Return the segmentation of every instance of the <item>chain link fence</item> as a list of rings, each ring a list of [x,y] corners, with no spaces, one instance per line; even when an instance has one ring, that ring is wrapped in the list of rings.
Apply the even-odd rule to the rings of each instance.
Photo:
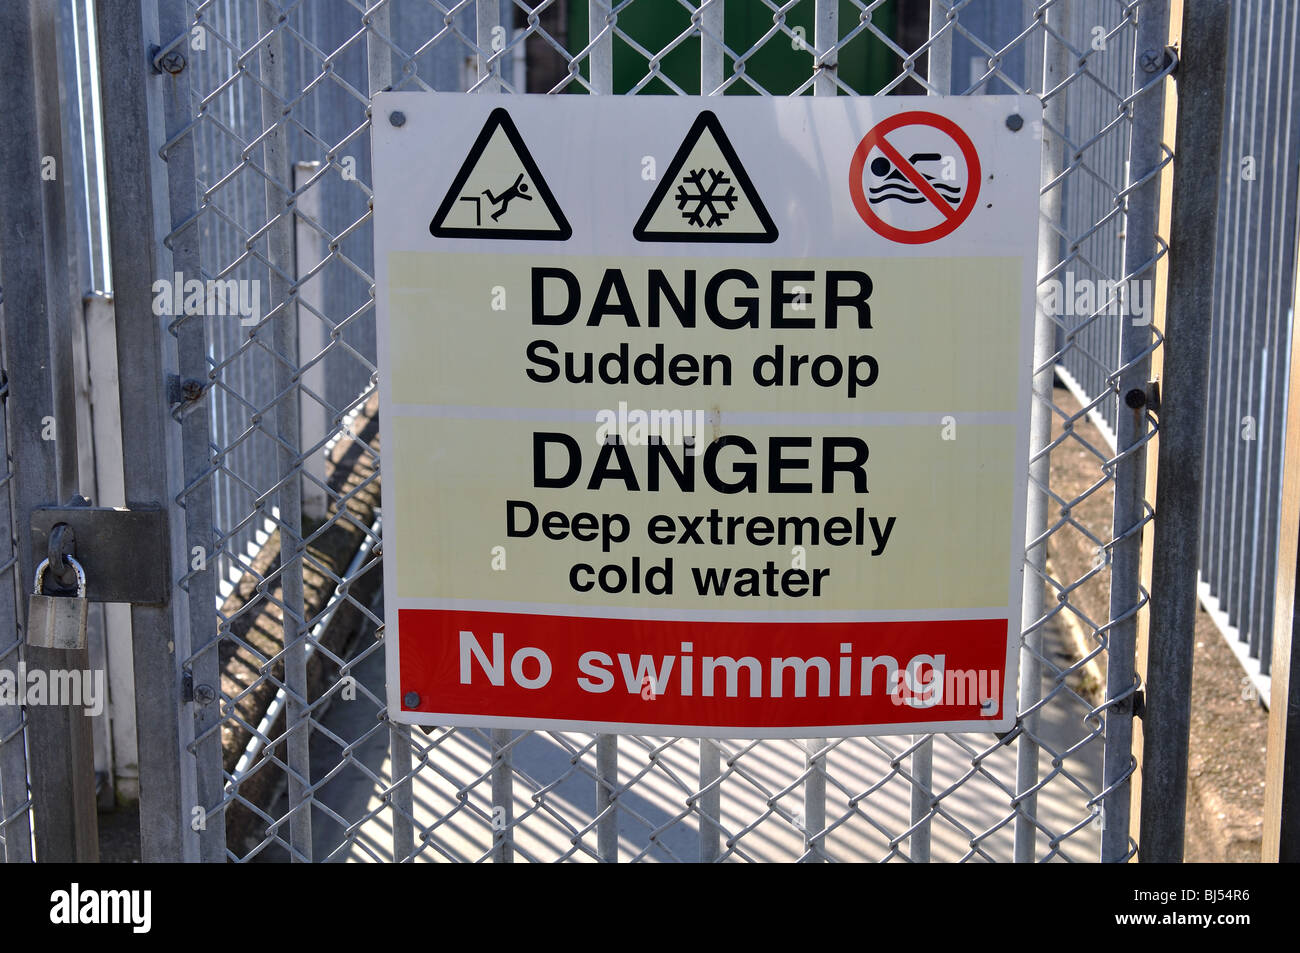
[[[173,500],[185,545],[176,544],[178,651],[185,680],[180,779],[169,793],[190,823],[179,839],[201,860],[551,861],[1126,860],[1135,850],[1128,823],[1136,616],[1147,600],[1139,585],[1138,536],[1152,514],[1142,495],[1149,418],[1117,399],[1144,382],[1157,336],[1113,307],[1119,289],[1149,279],[1165,246],[1156,235],[1156,178],[1172,156],[1160,139],[1168,13],[1165,0],[936,0],[932,4],[853,0],[623,0],[462,0],[187,0],[146,6],[159,41],[151,60],[165,81],[150,85],[158,193],[171,197],[163,279],[200,280],[206,296],[226,295],[224,311],[166,316],[179,367]],[[1090,282],[1107,293],[1082,311],[1043,303],[1036,332],[1029,511],[1018,724],[1011,732],[766,742],[441,728],[424,731],[388,723],[384,711],[382,553],[369,156],[370,96],[385,89],[467,93],[795,95],[1038,94],[1045,105],[1039,265],[1041,284]],[[6,847],[26,833],[20,717],[0,706],[0,778]],[[1083,481],[1064,485],[1053,469],[1069,457]],[[1079,567],[1061,554],[1082,548],[1097,556]],[[0,637],[0,668],[17,652]],[[1053,385],[1058,372],[1082,400]]]
[[[9,862],[29,861],[32,856],[30,810],[24,730],[25,726],[24,708],[15,702],[0,704],[0,857]],[[22,590],[17,581],[16,529],[14,524],[13,469],[8,439],[7,407],[9,395],[8,380],[0,380],[0,671],[16,675],[20,670],[22,659],[22,638],[18,627],[17,602]]]

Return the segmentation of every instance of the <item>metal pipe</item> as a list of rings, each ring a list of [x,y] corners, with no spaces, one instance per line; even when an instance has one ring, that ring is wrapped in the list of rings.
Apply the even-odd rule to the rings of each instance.
[[[590,48],[588,58],[591,93],[595,94],[608,95],[614,93],[613,78],[613,24],[609,0],[588,0],[588,39]]]
[[[1040,718],[1047,543],[1046,536],[1050,465],[1051,415],[1056,324],[1039,299],[1035,317],[1029,459],[1029,489],[1026,506],[1025,567],[1021,620],[1022,644],[1019,659],[1018,715],[1021,732],[1017,740],[1016,790],[1019,798],[1016,809],[1013,856],[1018,864],[1035,861],[1037,836],[1036,813],[1040,747],[1037,741]],[[1064,36],[1072,15],[1072,0],[1064,0],[1044,12],[1043,46],[1040,97],[1057,90],[1043,105],[1043,134],[1040,181],[1040,220],[1037,269],[1040,278],[1052,272],[1062,260],[1061,239],[1056,230],[1063,214],[1063,183],[1057,181],[1064,166],[1067,87],[1057,88],[1071,72],[1069,45],[1054,39],[1051,30]]]
[[[919,736],[913,736],[913,743],[917,745],[912,756],[912,773],[913,777],[910,801],[912,832],[909,838],[909,858],[915,863],[929,863],[931,859],[931,828],[933,756],[933,735]],[[917,744],[917,738],[923,739]]]
[[[479,51],[477,57],[477,73],[478,81],[474,91],[484,93],[501,93],[501,70],[500,65],[503,58],[504,43],[499,50],[495,49],[498,37],[503,35],[504,28],[500,21],[500,0],[475,0],[476,5],[477,45]]]
[[[285,682],[288,692],[286,735],[291,854],[294,861],[309,862],[312,856],[311,818],[310,703],[306,663],[308,651],[304,600],[301,483],[297,474],[300,461],[300,383],[294,276],[292,167],[284,115],[292,95],[288,84],[279,4],[274,0],[262,0],[258,6],[258,31],[264,38],[260,52],[263,165],[268,176],[265,187],[269,310],[275,354],[275,433],[278,446],[280,564],[281,616]]]
[[[804,783],[803,834],[804,838],[805,862],[820,862],[826,859],[824,830],[826,826],[826,782],[825,755],[827,751],[827,739],[809,739],[803,743],[805,754],[805,765],[808,775]]]
[[[491,729],[491,782],[493,825],[493,844],[491,855],[494,863],[510,863],[514,860],[513,839],[513,743],[514,733],[509,729]]]
[[[930,40],[927,57],[927,80],[932,89],[927,92],[932,95],[949,95],[952,91],[952,82],[951,78],[953,31],[948,25],[949,5],[941,0],[930,0],[928,33]]]
[[[931,858],[931,797],[933,762],[933,735],[911,735],[914,748],[911,760],[910,825],[913,829],[908,839],[910,856],[913,861],[928,863]],[[947,23],[947,8],[938,0],[931,0],[929,15],[929,35],[932,41],[927,58],[928,96],[946,96],[952,94],[951,81],[952,29],[939,33]]]
[[[700,91],[702,95],[712,95],[717,93],[724,79],[725,67],[725,48],[724,44],[725,16],[724,0],[702,0],[698,10],[698,15],[701,47],[700,52]]]
[[[698,812],[702,815],[699,827],[700,837],[700,863],[712,863],[719,861],[721,857],[721,800],[719,779],[721,775],[721,753],[717,743],[710,739],[699,739],[699,785]]]
[[[701,814],[699,825],[699,858],[701,863],[715,863],[721,858],[721,805],[720,786],[705,790],[721,776],[721,757],[717,743],[709,739],[698,739],[699,788],[701,792],[696,809]],[[724,80],[725,65],[723,43],[725,24],[724,0],[713,0],[700,7],[700,26],[701,30],[700,89],[714,95],[718,94]],[[589,0],[593,5],[600,0]]]
[[[816,59],[816,70],[813,88],[814,96],[835,96],[837,92],[836,74],[838,63],[839,25],[838,16],[839,9],[838,0],[816,0],[814,11],[814,43]]]
[[[219,689],[222,677],[216,614],[218,560],[214,550],[215,504],[211,479],[207,476],[211,463],[211,400],[208,392],[182,406],[179,415],[181,464],[183,468],[184,542],[179,553],[184,583],[174,588],[174,596],[188,626],[189,650],[183,663],[197,689],[191,711],[193,736],[195,803],[191,809],[191,828],[197,827],[200,860],[216,864],[226,860],[225,814],[215,809],[221,802],[224,784]],[[171,252],[171,272],[195,279],[202,279],[197,193],[194,187],[196,170],[194,134],[174,135],[193,121],[190,112],[194,70],[188,67],[152,89],[160,100],[168,142],[165,152],[168,223],[184,223],[166,240]],[[204,315],[175,316],[176,351],[180,378],[206,383],[208,364]],[[162,5],[158,11],[160,36],[189,38],[189,20],[181,5]],[[201,823],[193,824],[193,808],[200,808]],[[179,52],[190,52],[183,40]]]
[[[596,816],[605,815],[597,821],[597,852],[603,862],[616,863],[618,859],[618,735],[597,735],[596,744],[597,759]]]
[[[1145,447],[1148,431],[1147,411],[1131,395],[1145,395],[1150,371],[1151,326],[1122,316],[1117,370],[1110,384],[1118,401],[1116,433],[1118,451],[1114,461],[1114,507],[1110,561],[1111,586],[1107,632],[1107,685],[1104,705],[1105,741],[1102,794],[1102,861],[1119,862],[1129,859],[1134,851],[1130,836],[1130,778],[1133,772],[1132,727],[1138,683],[1135,660],[1137,613],[1142,605],[1140,535],[1146,520],[1145,481]],[[1167,0],[1148,0],[1139,7],[1131,89],[1133,99],[1128,164],[1123,272],[1125,282],[1152,280],[1157,256],[1159,172],[1163,159],[1162,130],[1164,76],[1159,66],[1168,38],[1169,13]]]

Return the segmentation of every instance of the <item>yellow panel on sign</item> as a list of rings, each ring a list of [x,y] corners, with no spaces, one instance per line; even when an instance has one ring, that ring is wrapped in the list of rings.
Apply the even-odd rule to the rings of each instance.
[[[579,258],[539,255],[493,256],[396,252],[389,262],[392,338],[403,343],[392,355],[392,396],[395,404],[605,408],[624,398],[640,406],[782,412],[1015,412],[1021,383],[1016,344],[1020,333],[1023,278],[1019,259],[785,259]]]
[[[693,457],[686,446],[665,443],[654,458],[645,444],[626,447],[626,459],[596,442],[598,425],[406,416],[388,423],[405,449],[402,469],[383,473],[396,513],[439,513],[436,527],[408,519],[385,528],[404,555],[397,574],[398,596],[571,605],[779,611],[929,609],[991,607],[1006,603],[1009,578],[1005,552],[1015,490],[1015,426],[946,425],[868,428],[745,426],[707,435],[709,449]],[[791,573],[800,563],[796,546],[805,547],[806,570]],[[537,488],[539,459],[543,481],[557,486]]]

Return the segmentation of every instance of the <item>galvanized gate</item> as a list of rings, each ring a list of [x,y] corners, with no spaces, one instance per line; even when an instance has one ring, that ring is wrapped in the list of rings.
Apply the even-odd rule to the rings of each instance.
[[[118,333],[127,501],[165,500],[171,511],[172,604],[133,607],[144,859],[443,860],[1126,860],[1137,851],[1129,826],[1137,616],[1148,599],[1140,584],[1139,538],[1152,513],[1144,497],[1144,452],[1154,420],[1122,397],[1145,390],[1156,334],[1115,306],[1131,281],[1149,281],[1166,247],[1157,234],[1159,172],[1173,157],[1161,138],[1169,12],[1167,0],[936,0],[928,5],[887,0],[623,0],[405,0],[149,0],[99,6],[97,18],[109,231]],[[369,97],[384,89],[486,92],[839,95],[1036,93],[1045,105],[1039,268],[1042,283],[1090,281],[1107,291],[1079,313],[1044,304],[1038,317],[1018,724],[1010,733],[759,742],[458,729],[412,730],[387,722],[383,707],[380,466],[382,421],[376,421]],[[24,835],[14,715],[0,708],[0,777],[6,842]],[[1081,405],[1055,384],[1057,370],[1097,396]],[[1065,461],[1084,479],[1063,496],[1051,470]],[[1096,422],[1112,428],[1120,452],[1104,447]],[[1081,548],[1091,555],[1081,567],[1061,555]],[[0,665],[18,646],[0,634]]]

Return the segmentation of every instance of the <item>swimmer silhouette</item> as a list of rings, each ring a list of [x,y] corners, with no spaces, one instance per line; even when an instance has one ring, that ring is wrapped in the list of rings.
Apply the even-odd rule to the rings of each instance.
[[[871,162],[870,169],[873,175],[884,180],[884,184],[867,189],[871,196],[868,200],[869,204],[876,204],[890,200],[896,200],[908,204],[921,204],[927,201],[910,182],[906,175],[886,158],[880,155]],[[912,153],[907,160],[933,188],[941,192],[944,199],[952,205],[958,205],[962,190],[960,186],[942,183],[937,177],[919,168],[919,163],[942,161],[943,155],[936,153]]]

